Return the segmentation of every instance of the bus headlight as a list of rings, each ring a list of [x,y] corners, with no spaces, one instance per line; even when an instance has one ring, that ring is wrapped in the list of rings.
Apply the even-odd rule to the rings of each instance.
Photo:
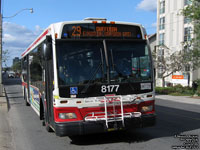
[[[144,106],[141,108],[141,112],[148,112],[153,110],[153,105],[148,105],[150,106]]]
[[[75,113],[59,113],[59,118],[62,119],[76,119],[77,117]]]

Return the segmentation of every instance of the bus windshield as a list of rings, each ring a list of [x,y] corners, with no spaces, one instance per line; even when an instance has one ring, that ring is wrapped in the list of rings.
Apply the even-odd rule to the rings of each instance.
[[[150,81],[152,76],[151,71],[151,61],[148,47],[146,43],[144,42],[126,42],[122,41],[124,42],[107,42],[107,49],[109,57],[110,70],[110,74],[111,82],[127,82],[125,81],[133,82]]]
[[[58,42],[57,45],[57,54],[58,70],[59,84],[60,86],[65,85],[88,84],[87,83],[91,80],[93,80],[93,82],[104,81],[105,77],[102,72],[104,72],[102,68],[104,63],[103,50],[103,43],[101,42],[94,42],[70,41],[71,42],[64,41],[66,42]]]
[[[151,68],[151,60],[149,56],[149,50],[147,46],[146,42],[120,41],[105,41],[107,42],[99,41],[70,41],[62,40],[56,43],[57,55],[57,62],[59,82],[59,86],[65,86],[78,85],[92,83],[108,83],[108,79],[110,83],[124,83],[148,81],[151,81],[152,77]],[[106,64],[109,64],[109,69],[106,68]],[[109,79],[107,78],[109,73]]]

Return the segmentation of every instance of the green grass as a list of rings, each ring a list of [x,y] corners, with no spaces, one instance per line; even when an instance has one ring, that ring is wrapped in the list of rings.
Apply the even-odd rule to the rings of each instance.
[[[180,85],[176,85],[178,86],[170,87],[163,87],[165,88],[161,87],[156,87],[155,90],[157,94],[163,94],[177,96],[190,96],[194,95],[194,92],[192,88],[188,87],[183,87]]]
[[[178,96],[192,96],[194,94],[183,93],[179,93],[175,92],[177,93],[170,93],[167,95]]]

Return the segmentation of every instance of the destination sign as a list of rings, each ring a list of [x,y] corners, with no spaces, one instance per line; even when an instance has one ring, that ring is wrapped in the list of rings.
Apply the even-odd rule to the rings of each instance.
[[[62,39],[66,39],[70,38],[74,39],[91,38],[108,38],[133,39],[142,39],[142,36],[140,27],[131,25],[127,25],[111,24],[68,24],[63,27],[62,38]]]

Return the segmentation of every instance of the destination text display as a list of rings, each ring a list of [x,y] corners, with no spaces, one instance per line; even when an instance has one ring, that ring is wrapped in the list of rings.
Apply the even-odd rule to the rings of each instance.
[[[63,27],[62,38],[64,39],[73,38],[77,39],[78,38],[112,38],[129,39],[142,39],[142,36],[140,27],[131,25],[127,25],[111,24],[68,24]]]

